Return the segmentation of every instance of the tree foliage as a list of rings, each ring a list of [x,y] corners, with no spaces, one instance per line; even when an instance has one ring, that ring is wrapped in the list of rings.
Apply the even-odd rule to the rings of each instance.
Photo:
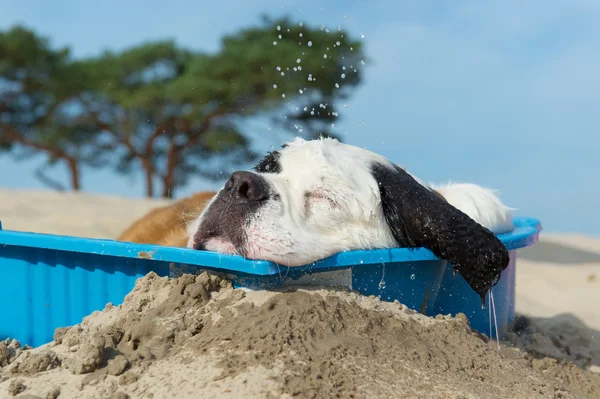
[[[360,42],[350,39],[345,31],[309,27],[284,19],[272,20],[264,18],[261,24],[223,37],[220,50],[215,53],[205,53],[183,48],[170,40],[146,43],[118,52],[105,52],[99,56],[81,60],[71,60],[68,49],[51,50],[46,40],[23,28],[17,27],[0,35],[0,148],[8,149],[15,145],[47,153],[49,162],[62,161],[71,164],[109,167],[120,173],[144,171],[147,196],[172,196],[176,188],[184,186],[191,176],[220,177],[256,158],[251,142],[257,135],[249,133],[247,122],[256,118],[268,119],[273,126],[304,137],[331,135],[331,127],[338,118],[337,102],[348,96],[352,87],[360,84],[362,51]],[[265,129],[263,133],[268,141],[270,132]]]
[[[64,161],[71,174],[71,188],[77,191],[80,187],[79,173],[81,164],[100,166],[102,158],[94,151],[94,145],[98,135],[98,129],[87,121],[78,99],[86,90],[84,72],[79,63],[72,61],[66,48],[54,50],[49,47],[47,40],[22,27],[16,27],[6,32],[0,32],[0,150],[12,150],[18,144],[17,158],[26,158],[37,151],[47,154],[47,166]]]

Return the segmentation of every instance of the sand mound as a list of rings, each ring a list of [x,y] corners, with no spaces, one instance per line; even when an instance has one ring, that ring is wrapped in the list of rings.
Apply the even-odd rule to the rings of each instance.
[[[233,289],[228,281],[205,273],[199,276],[186,275],[170,280],[151,273],[139,281],[121,306],[108,305],[103,311],[92,314],[79,325],[56,330],[54,343],[31,350],[20,349],[16,343],[0,344],[0,397],[11,395],[46,398],[67,397],[89,398],[214,397],[362,397],[377,398],[402,397],[464,398],[600,397],[600,376],[563,361],[530,356],[518,350],[504,347],[500,350],[470,329],[464,317],[425,317],[397,303],[389,303],[347,292],[315,289],[289,289],[285,292],[245,291]]]

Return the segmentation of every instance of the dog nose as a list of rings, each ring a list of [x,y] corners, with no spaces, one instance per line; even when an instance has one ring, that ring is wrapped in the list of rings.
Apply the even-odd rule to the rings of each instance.
[[[262,201],[268,199],[269,195],[269,190],[266,182],[263,177],[250,172],[242,171],[233,172],[224,187],[226,192],[233,197],[241,201]]]

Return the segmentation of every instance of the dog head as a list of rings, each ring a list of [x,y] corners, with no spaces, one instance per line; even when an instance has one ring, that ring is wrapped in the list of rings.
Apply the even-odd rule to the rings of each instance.
[[[345,250],[402,247],[426,247],[438,256],[451,262],[463,274],[470,269],[486,268],[494,276],[508,265],[508,254],[503,245],[491,231],[448,202],[440,192],[428,187],[405,170],[378,154],[331,139],[323,139],[307,141],[298,138],[264,157],[252,171],[239,171],[234,173],[193,225],[188,246],[192,248],[241,255],[250,259],[262,259],[289,266],[300,266]]]

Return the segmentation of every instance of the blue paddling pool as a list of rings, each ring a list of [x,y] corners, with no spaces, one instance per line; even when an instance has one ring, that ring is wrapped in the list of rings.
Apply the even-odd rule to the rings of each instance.
[[[336,283],[365,295],[375,295],[386,301],[396,300],[413,309],[428,315],[464,313],[475,330],[491,337],[488,309],[482,309],[480,298],[458,274],[454,276],[452,265],[436,256],[426,248],[401,248],[344,252],[305,266],[290,268],[265,261],[253,261],[237,256],[178,248],[104,240],[3,230],[0,222],[0,272],[3,282],[0,294],[0,339],[10,337],[35,347],[52,341],[55,328],[79,324],[83,318],[94,311],[103,309],[108,302],[119,305],[134,286],[137,279],[152,271],[161,276],[174,277],[183,273],[198,273],[205,270],[226,275],[237,288],[258,289],[271,289],[284,285],[314,280],[320,283],[327,283],[325,276],[334,276]],[[515,269],[518,249],[537,243],[541,225],[537,219],[523,217],[514,219],[515,228],[512,232],[497,236],[509,251],[510,262],[497,285],[493,287],[498,333],[501,339],[515,317]]]

